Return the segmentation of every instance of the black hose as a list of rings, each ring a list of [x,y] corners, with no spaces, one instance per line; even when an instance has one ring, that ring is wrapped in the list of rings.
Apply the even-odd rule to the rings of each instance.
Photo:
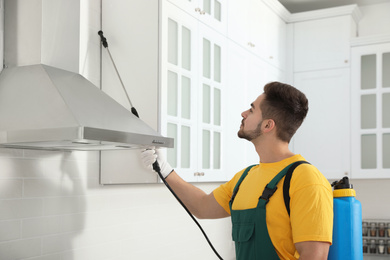
[[[160,167],[157,161],[157,159],[153,164],[153,168],[157,173],[165,185],[177,200],[196,224],[199,228],[207,241],[209,245],[216,255],[220,260],[224,260],[223,259],[218,253],[212,244],[202,227],[199,223],[191,213],[185,205],[172,189],[167,182],[163,176],[162,176]]]

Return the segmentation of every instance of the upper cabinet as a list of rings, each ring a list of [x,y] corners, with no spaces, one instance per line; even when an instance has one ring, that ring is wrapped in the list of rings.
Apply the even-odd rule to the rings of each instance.
[[[390,37],[387,42],[367,45],[354,46],[352,49],[352,83],[351,87],[352,101],[352,130],[352,166],[353,176],[359,178],[390,178],[390,82]]]
[[[222,148],[222,140],[224,136],[224,122],[222,115],[225,101],[226,81],[226,38],[222,35],[205,24],[169,2],[164,2],[162,18],[161,87],[161,126],[163,134],[175,139],[175,148],[168,150],[167,157],[169,162],[186,181],[221,181],[227,179],[223,170],[224,155]]]
[[[225,34],[227,30],[227,0],[167,0],[172,3],[191,16],[218,31],[223,34]]]
[[[291,17],[294,22],[293,28],[294,60],[294,72],[298,72],[314,70],[341,68],[350,67],[350,39],[356,36],[357,29],[356,20],[359,15],[359,12],[356,6],[345,6],[347,7],[327,9],[327,12],[322,10],[296,14]]]
[[[286,67],[286,61],[287,27],[286,22],[273,11],[265,2],[258,0],[241,0],[243,1],[229,0],[228,17],[228,37],[233,41],[270,64],[284,70]]]
[[[329,179],[339,179],[346,175],[351,177],[351,142],[350,137],[351,131],[350,120],[351,116],[350,109],[351,96],[350,91],[350,79],[351,75],[350,64],[350,39],[356,35],[356,5],[351,7],[324,10],[320,12],[315,11],[293,15],[293,34],[294,64],[293,69],[294,85],[305,93],[309,101],[309,109],[307,117],[293,139],[293,149],[295,153],[300,153],[310,162],[314,165]]]

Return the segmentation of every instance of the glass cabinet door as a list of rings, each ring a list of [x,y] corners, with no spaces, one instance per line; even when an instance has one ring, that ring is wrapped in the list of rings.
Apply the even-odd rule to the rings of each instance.
[[[161,66],[161,104],[162,114],[161,127],[162,133],[175,139],[175,147],[172,149],[167,149],[167,161],[188,181],[194,181],[197,177],[191,177],[196,164],[197,139],[196,128],[197,110],[196,112],[197,96],[197,73],[196,58],[197,46],[198,22],[171,4],[166,2],[165,8],[168,10],[163,12],[162,21],[162,50],[161,55],[162,59]]]
[[[214,31],[205,26],[199,25],[199,56],[201,59],[199,66],[200,74],[198,88],[200,98],[199,102],[198,129],[201,147],[199,149],[199,157],[201,161],[199,168],[203,174],[199,176],[199,181],[216,181],[221,179],[222,170],[221,163],[223,157],[221,152],[222,128],[223,127],[222,112],[223,96],[224,92],[222,76],[223,76],[226,62],[222,59],[226,58],[224,42],[225,38]]]
[[[224,42],[225,38],[209,27],[204,25],[196,19],[190,16],[171,3],[164,1],[164,6],[162,26],[161,98],[162,118],[161,123],[162,133],[175,139],[175,149],[167,149],[167,157],[168,161],[186,181],[217,181],[223,180],[221,167],[222,163],[222,123],[223,85],[224,68],[226,63],[223,59],[225,49]]]
[[[379,45],[363,46],[353,48],[353,53],[352,73],[353,77],[352,92],[353,96],[352,111],[352,173],[354,177],[371,178],[379,178],[390,177],[390,44],[377,44]]]

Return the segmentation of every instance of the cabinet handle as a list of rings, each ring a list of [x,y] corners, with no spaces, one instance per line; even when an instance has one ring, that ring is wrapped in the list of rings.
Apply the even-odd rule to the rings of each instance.
[[[346,60],[343,62],[347,63],[350,61]]]
[[[205,15],[205,11],[200,9],[198,6],[196,9],[195,7],[195,12],[199,12],[200,15]]]
[[[203,176],[206,174],[203,172],[196,172],[195,171],[194,176]]]

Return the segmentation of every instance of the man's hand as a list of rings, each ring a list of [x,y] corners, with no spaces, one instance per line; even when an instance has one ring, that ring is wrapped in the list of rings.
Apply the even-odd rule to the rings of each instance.
[[[152,148],[144,150],[141,153],[141,159],[145,167],[149,169],[153,169],[153,163],[157,160],[158,163],[160,167],[162,176],[164,177],[164,180],[173,170],[173,169],[166,160],[161,150],[153,148],[152,146]]]

